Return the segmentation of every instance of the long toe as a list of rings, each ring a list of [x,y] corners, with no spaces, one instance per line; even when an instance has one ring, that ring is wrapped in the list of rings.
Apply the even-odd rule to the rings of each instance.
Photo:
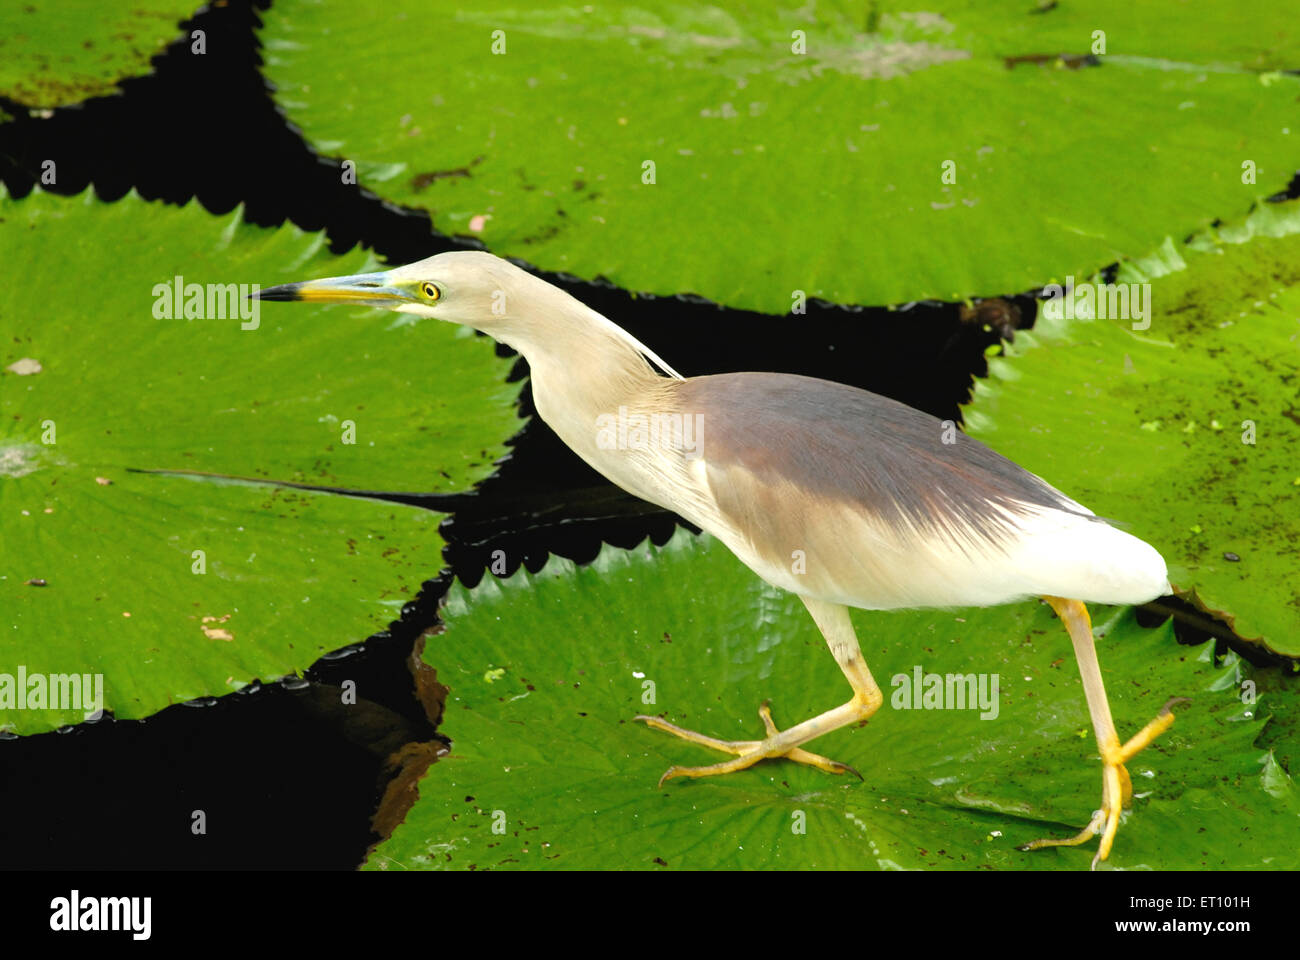
[[[725,774],[748,768],[763,759],[784,758],[834,774],[852,773],[860,780],[864,779],[860,773],[850,766],[803,749],[790,740],[790,735],[779,730],[772,719],[768,701],[760,706],[759,713],[768,735],[763,741],[739,741],[723,740],[679,727],[659,717],[650,715],[638,715],[634,719],[690,742],[734,755],[734,759],[706,766],[695,767],[671,766],[659,779],[660,788],[668,780],[681,777],[696,778]]]
[[[724,740],[679,727],[659,717],[650,715],[636,715],[633,720],[642,722],[651,728],[663,731],[690,742],[726,753],[740,755],[752,752],[760,747],[763,741],[742,741]]]

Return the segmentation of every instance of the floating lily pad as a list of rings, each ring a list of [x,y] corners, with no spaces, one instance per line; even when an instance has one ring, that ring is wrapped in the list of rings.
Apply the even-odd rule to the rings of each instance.
[[[369,869],[504,868],[1086,868],[1096,847],[1019,853],[1014,846],[1041,836],[1066,836],[1087,821],[1100,800],[1101,769],[1069,638],[1045,605],[1032,603],[983,610],[853,614],[865,658],[885,693],[886,703],[867,724],[821,737],[811,748],[859,769],[866,781],[772,760],[730,776],[655,785],[668,765],[712,764],[723,756],[636,724],[635,713],[656,713],[715,736],[753,740],[763,734],[756,707],[770,696],[777,725],[791,725],[847,700],[850,690],[799,600],[763,584],[717,541],[681,532],[663,549],[606,550],[587,568],[553,558],[542,572],[453,590],[446,605],[447,632],[426,646],[425,657],[451,689],[442,730],[453,739],[452,753],[432,766],[404,823],[371,853]],[[1241,683],[1252,671],[1233,655],[1215,665],[1211,646],[1180,647],[1168,626],[1143,630],[1129,609],[1098,610],[1099,655],[1120,735],[1133,734],[1174,694],[1192,697],[1172,729],[1129,765],[1138,797],[1108,863],[1119,868],[1287,868],[1300,865],[1293,838],[1300,810],[1293,784],[1268,751],[1256,746],[1270,698],[1244,704]],[[973,674],[998,681],[997,709],[902,709],[903,684],[919,670],[924,674]],[[1296,697],[1294,681],[1275,696]]]
[[[1032,332],[1018,334],[1007,358],[991,360],[989,379],[976,383],[974,404],[965,412],[968,431],[1103,515],[1114,517],[1163,552],[1176,590],[1230,623],[1238,635],[1289,656],[1300,656],[1300,431],[1300,203],[1265,205],[1241,223],[1197,236],[1188,244],[1166,243],[1155,255],[1124,265],[1118,283],[1149,284],[1149,319],[1087,319],[1044,308]]]
[[[260,303],[260,318],[241,320],[239,289],[220,316],[204,304],[202,317],[159,316],[174,284],[262,284],[369,269],[374,261],[363,251],[332,257],[320,235],[247,226],[238,214],[216,219],[195,203],[180,209],[129,197],[104,205],[89,192],[71,200],[37,192],[23,201],[0,197],[0,252],[9,278],[0,297],[0,496],[0,606],[8,614],[0,646],[0,675],[101,674],[105,707],[120,717],[143,717],[172,703],[304,669],[320,655],[383,629],[441,566],[438,514],[380,501],[271,486],[256,481],[284,481],[357,490],[458,491],[487,475],[518,424],[507,361],[496,358],[491,342],[443,324],[394,325],[391,313]],[[28,700],[6,704],[0,676],[0,727],[26,734],[81,720],[83,712]]]
[[[150,60],[181,35],[179,23],[191,16],[196,8],[195,0],[133,0],[128,4],[80,0],[15,0],[0,7],[0,96],[32,108],[49,108],[67,105],[112,92],[120,80],[150,72]]]
[[[785,314],[797,291],[835,302],[876,304],[1003,294],[1038,286],[1050,275],[1090,274],[1123,255],[1141,255],[1168,234],[1181,237],[1285,187],[1300,159],[1299,78],[1263,71],[1294,67],[1300,55],[1295,19],[1283,10],[1189,9],[1182,1],[1055,5],[1041,12],[1025,0],[926,3],[923,13],[904,3],[715,3],[657,0],[632,5],[392,2],[380,7],[279,0],[264,18],[265,69],[281,106],[320,153],[355,162],[361,183],[389,201],[428,210],[442,231],[480,237],[492,251],[588,278],[603,276],[628,289],[663,294],[692,292],[732,306]]]

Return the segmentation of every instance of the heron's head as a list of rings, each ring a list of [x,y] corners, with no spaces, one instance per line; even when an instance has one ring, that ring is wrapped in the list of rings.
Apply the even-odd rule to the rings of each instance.
[[[291,283],[268,288],[253,295],[259,300],[337,303],[372,306],[472,327],[521,352],[531,364],[545,354],[565,363],[580,363],[579,355],[596,364],[610,359],[610,342],[618,342],[627,356],[640,355],[674,377],[681,376],[627,332],[559,288],[501,258],[482,251],[458,251],[445,253],[387,271]]]
[[[473,327],[498,338],[518,323],[518,309],[524,300],[536,294],[535,285],[553,288],[505,260],[482,251],[448,252],[386,271],[289,283],[264,289],[253,296],[263,301],[294,301],[372,306]]]

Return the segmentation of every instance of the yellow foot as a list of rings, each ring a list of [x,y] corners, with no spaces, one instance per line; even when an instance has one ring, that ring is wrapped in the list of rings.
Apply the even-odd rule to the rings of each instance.
[[[1108,858],[1119,826],[1121,813],[1124,807],[1131,805],[1131,780],[1124,764],[1148,745],[1158,736],[1172,726],[1175,719],[1172,709],[1177,704],[1191,702],[1186,698],[1173,698],[1163,706],[1157,716],[1121,747],[1118,743],[1106,750],[1103,759],[1103,796],[1102,807],[1094,813],[1092,820],[1076,836],[1066,839],[1040,839],[1021,845],[1018,849],[1027,851],[1052,847],[1081,845],[1100,832],[1101,840],[1091,865],[1094,870],[1099,862]]]
[[[707,766],[695,767],[671,766],[659,779],[660,788],[667,780],[677,777],[695,778],[725,774],[748,768],[763,759],[780,757],[815,767],[829,773],[840,774],[849,772],[863,779],[858,771],[847,765],[782,742],[782,734],[772,721],[769,702],[764,702],[760,707],[759,712],[768,735],[765,740],[722,740],[679,727],[656,716],[638,715],[634,719],[644,722],[650,727],[667,732],[690,742],[735,755],[734,759]]]

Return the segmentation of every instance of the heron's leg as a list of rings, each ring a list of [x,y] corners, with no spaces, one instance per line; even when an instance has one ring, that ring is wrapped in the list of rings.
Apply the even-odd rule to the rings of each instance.
[[[1121,744],[1113,723],[1095,650],[1090,620],[1085,606],[1081,601],[1052,597],[1045,597],[1070,633],[1103,766],[1103,803],[1089,824],[1075,837],[1061,840],[1043,839],[1024,844],[1020,849],[1031,850],[1047,847],[1081,845],[1100,832],[1101,841],[1092,865],[1107,859],[1117,832],[1122,809],[1131,803],[1131,782],[1124,764],[1175,723],[1171,707],[1185,698],[1174,698],[1166,703],[1155,718],[1126,743]]]
[[[783,731],[776,729],[766,702],[759,710],[768,736],[760,741],[734,741],[722,740],[680,728],[657,717],[641,716],[636,717],[651,726],[692,742],[737,755],[734,759],[703,767],[672,767],[660,778],[660,784],[673,777],[702,777],[722,774],[744,769],[766,758],[782,757],[833,773],[857,772],[848,766],[801,749],[802,744],[841,727],[867,718],[877,710],[884,699],[863,659],[847,608],[841,605],[803,598],[807,606],[853,690],[853,697],[846,703]]]

